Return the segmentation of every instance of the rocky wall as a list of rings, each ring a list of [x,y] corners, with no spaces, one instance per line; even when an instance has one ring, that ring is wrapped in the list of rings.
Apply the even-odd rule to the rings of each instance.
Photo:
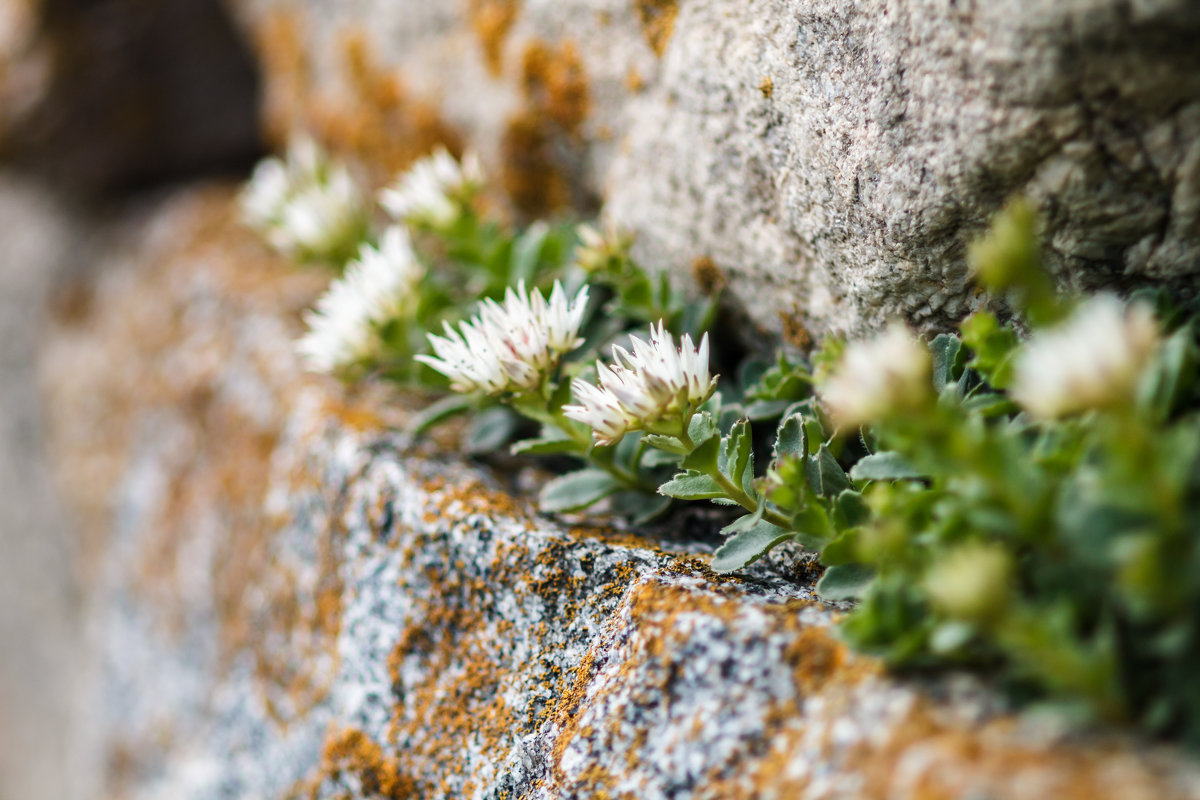
[[[964,245],[1012,193],[1026,192],[1042,210],[1049,264],[1068,288],[1116,287],[1165,282],[1190,299],[1200,262],[1200,15],[1192,0],[684,0],[457,0],[448,4],[386,0],[235,0],[231,5],[254,40],[266,76],[265,118],[275,136],[305,126],[345,149],[389,154],[440,138],[479,149],[519,211],[602,210],[640,236],[636,252],[647,263],[687,274],[696,259],[709,258],[731,276],[730,294],[754,312],[752,324],[802,340],[828,329],[861,331],[899,313],[926,330],[943,329],[982,302],[965,277]]]
[[[610,520],[550,518],[535,513],[526,497],[545,475],[531,465],[469,463],[453,453],[447,436],[416,443],[400,431],[415,401],[373,385],[349,391],[301,373],[291,350],[300,311],[319,290],[323,275],[282,264],[234,222],[228,187],[182,189],[127,212],[91,245],[100,270],[59,291],[55,329],[43,347],[41,369],[59,481],[85,523],[85,600],[98,676],[89,705],[106,769],[98,796],[116,798],[745,798],[1200,798],[1200,769],[1182,755],[1114,731],[1079,732],[1041,717],[1011,717],[994,697],[962,675],[922,681],[889,677],[872,660],[849,653],[831,630],[838,610],[814,599],[812,563],[792,550],[733,577],[711,573],[698,519],[678,518],[657,539],[622,529]]]

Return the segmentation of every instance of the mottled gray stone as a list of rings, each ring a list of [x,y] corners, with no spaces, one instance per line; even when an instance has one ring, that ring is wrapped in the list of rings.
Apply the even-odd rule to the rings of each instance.
[[[87,306],[62,319],[42,349],[48,415],[62,482],[87,513],[85,609],[98,676],[82,708],[106,769],[92,796],[142,800],[457,798],[497,800],[617,797],[664,799],[987,797],[1005,800],[1075,796],[1129,800],[1200,797],[1196,761],[1118,731],[1074,730],[1038,717],[1014,718],[974,680],[949,675],[918,683],[888,676],[871,659],[852,655],[832,636],[832,610],[813,599],[810,574],[792,549],[731,577],[709,572],[705,545],[644,538],[603,520],[549,518],[506,490],[545,479],[537,469],[492,471],[431,443],[414,443],[386,422],[403,423],[406,398],[363,385],[352,391],[301,374],[290,342],[319,281],[274,259],[230,218],[231,191],[183,190],[127,216],[91,251],[104,266],[90,286]]]
[[[1200,50],[1200,8],[1191,0],[855,0],[693,0],[682,3],[661,59],[656,59],[631,4],[614,0],[532,0],[522,3],[505,44],[502,74],[490,76],[462,7],[423,3],[239,0],[242,17],[253,29],[271,8],[302,22],[320,90],[336,93],[344,72],[338,43],[346,30],[363,30],[382,64],[399,71],[412,89],[434,101],[499,170],[504,157],[498,150],[507,121],[520,106],[520,53],[532,38],[578,43],[594,101],[581,149],[565,148],[564,162],[582,188],[602,195],[607,216],[639,232],[638,254],[649,264],[686,272],[694,257],[707,255],[734,277],[729,290],[767,329],[780,330],[780,312],[814,331],[870,329],[898,313],[927,329],[944,328],[980,303],[965,277],[964,246],[1013,192],[1028,193],[1043,211],[1050,264],[1067,287],[1123,287],[1164,281],[1190,299],[1200,264]],[[632,70],[645,88],[629,89]]]

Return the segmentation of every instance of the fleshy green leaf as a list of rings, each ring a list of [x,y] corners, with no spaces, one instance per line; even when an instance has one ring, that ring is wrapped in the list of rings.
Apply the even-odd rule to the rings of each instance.
[[[807,451],[806,435],[802,418],[798,415],[793,415],[783,420],[779,427],[773,449],[773,457],[777,460],[783,457],[797,457],[804,456]]]
[[[649,434],[642,437],[642,440],[653,447],[666,452],[678,455],[687,455],[687,449],[683,443],[675,437],[655,434]]]
[[[711,476],[692,471],[676,475],[672,480],[659,487],[658,492],[665,496],[686,500],[709,499],[724,496],[725,493]]]
[[[806,472],[810,486],[820,497],[834,497],[842,491],[853,488],[849,478],[826,446],[822,444],[816,455],[809,458],[806,464]]]
[[[458,394],[453,394],[442,398],[425,408],[412,419],[409,426],[409,431],[415,436],[423,433],[435,425],[453,416],[467,412],[475,406],[477,400],[473,396]]]
[[[817,594],[827,601],[855,600],[863,595],[874,579],[875,573],[873,569],[861,564],[842,564],[828,567],[816,587]]]
[[[682,460],[681,465],[684,469],[695,470],[701,472],[709,473],[717,469],[722,447],[722,439],[712,435]]]
[[[852,468],[849,476],[855,480],[893,480],[917,478],[923,477],[922,473],[901,454],[894,451],[885,451],[866,456],[859,460]]]
[[[757,521],[734,532],[714,554],[711,566],[714,571],[723,573],[742,568],[760,558],[776,545],[793,537],[790,532],[762,520]]]
[[[959,337],[949,334],[939,334],[929,345],[932,353],[933,369],[933,384],[936,392],[941,393],[947,384],[956,380],[960,373],[959,369],[962,353],[962,343]]]
[[[551,513],[581,510],[616,492],[623,487],[609,474],[602,470],[589,468],[566,474],[550,481],[544,486],[539,494],[539,505],[542,511]]]
[[[499,449],[512,438],[521,420],[511,409],[503,406],[495,406],[485,410],[471,419],[463,434],[463,450],[470,454],[490,453]]]
[[[550,427],[544,428],[540,437],[516,442],[511,446],[510,451],[514,455],[518,454],[539,455],[567,453],[579,453],[580,445],[557,429]]]

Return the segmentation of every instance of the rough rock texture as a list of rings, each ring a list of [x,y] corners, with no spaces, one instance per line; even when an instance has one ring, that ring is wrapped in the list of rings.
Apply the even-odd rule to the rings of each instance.
[[[1200,798],[1200,771],[1181,755],[1113,733],[1069,734],[1043,721],[1007,717],[984,691],[956,678],[920,687],[884,676],[875,663],[850,655],[828,630],[834,611],[814,601],[804,563],[786,555],[736,578],[715,576],[698,549],[652,542],[602,524],[585,526],[538,517],[512,488],[541,478],[530,468],[500,477],[448,454],[437,441],[416,445],[391,429],[405,418],[404,401],[371,387],[354,396],[300,374],[290,350],[298,309],[313,296],[320,275],[287,269],[231,222],[227,191],[185,190],[132,214],[94,249],[105,268],[59,298],[57,331],[46,346],[42,365],[62,484],[75,495],[88,526],[90,625],[102,661],[94,724],[107,746],[102,796],[117,798],[848,798]]]
[[[79,599],[73,578],[75,547],[63,509],[56,498],[44,457],[39,394],[35,377],[37,334],[52,276],[74,239],[71,218],[42,190],[0,172],[0,241],[5,242],[0,258],[0,798],[80,797],[88,783],[80,760],[80,731],[74,724],[80,698],[77,666],[85,652],[79,645]]]
[[[607,215],[640,233],[639,252],[646,262],[686,272],[695,257],[708,256],[734,276],[731,291],[771,330],[859,330],[876,326],[900,312],[927,329],[944,327],[979,303],[964,277],[963,247],[1011,193],[1026,191],[1043,209],[1051,265],[1070,287],[1122,287],[1163,280],[1191,298],[1200,264],[1200,49],[1200,6],[1190,0],[753,0],[478,0],[448,4],[380,0],[237,0],[234,5],[255,37],[267,75],[267,114],[276,132],[306,124],[335,141],[362,141],[371,121],[357,119],[363,62],[398,81],[428,123],[431,113],[484,153],[518,206],[534,213],[569,204],[586,210],[602,199]]]

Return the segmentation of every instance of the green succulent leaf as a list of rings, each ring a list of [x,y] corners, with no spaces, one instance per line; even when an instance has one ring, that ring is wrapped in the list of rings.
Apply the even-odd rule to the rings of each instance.
[[[850,472],[850,477],[855,480],[895,480],[925,477],[920,470],[916,467],[902,454],[894,451],[886,451],[868,455],[859,460],[852,468]]]
[[[727,528],[730,537],[715,551],[711,566],[713,570],[720,573],[729,572],[742,568],[757,560],[778,544],[792,538],[792,533],[748,514]]]
[[[539,494],[539,505],[542,511],[549,513],[577,511],[588,507],[622,489],[622,485],[609,473],[599,469],[587,468],[564,475],[547,482]]]
[[[721,497],[726,493],[711,476],[694,471],[678,474],[671,480],[659,487],[658,492],[668,497],[685,500],[709,499]]]
[[[870,567],[860,564],[841,564],[827,568],[816,587],[817,594],[827,601],[857,600],[863,596],[875,578],[875,571]]]

